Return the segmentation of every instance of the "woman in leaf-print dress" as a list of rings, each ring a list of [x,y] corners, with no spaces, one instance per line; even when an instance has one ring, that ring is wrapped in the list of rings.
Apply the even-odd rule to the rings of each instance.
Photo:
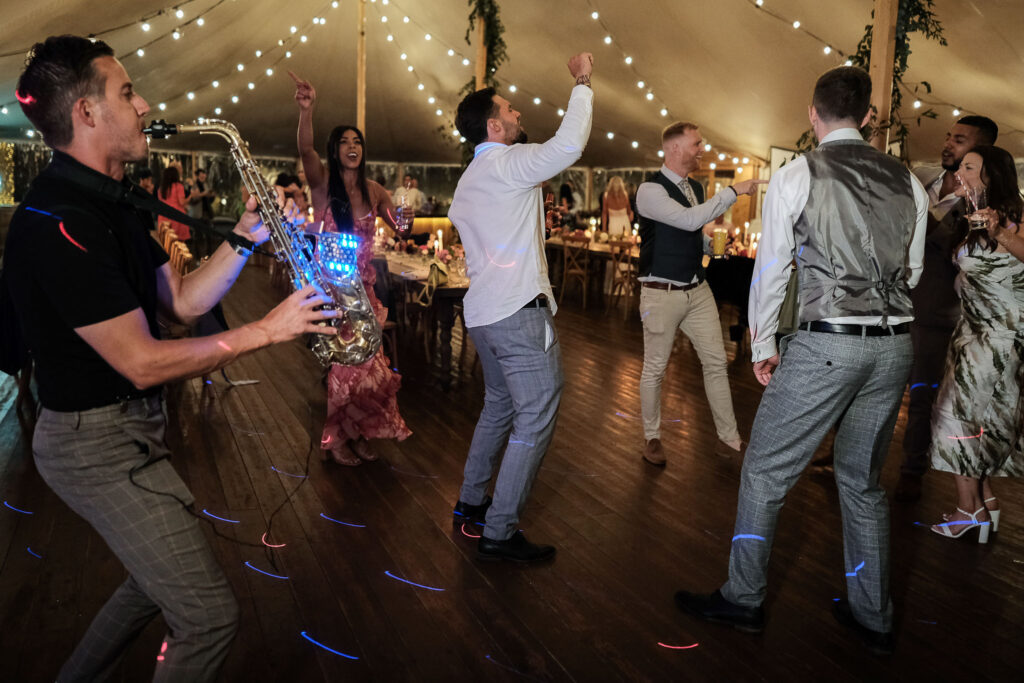
[[[945,373],[933,413],[931,457],[933,469],[952,473],[957,483],[957,512],[944,515],[945,522],[930,527],[934,532],[947,537],[958,537],[977,527],[980,542],[986,542],[990,531],[998,531],[999,503],[991,488],[991,477],[1024,476],[1024,246],[1024,234],[1020,229],[1022,206],[1015,165],[1009,152],[996,147],[980,146],[965,155],[958,175],[964,187],[986,187],[989,207],[983,211],[988,221],[988,229],[970,230],[966,219],[962,219],[955,259],[961,271],[956,282],[961,301],[961,317],[950,345]]]

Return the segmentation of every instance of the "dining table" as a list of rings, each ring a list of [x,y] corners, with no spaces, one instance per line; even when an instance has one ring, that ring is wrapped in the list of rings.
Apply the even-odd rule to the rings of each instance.
[[[441,388],[447,391],[451,385],[452,330],[454,326],[457,305],[461,303],[468,289],[470,282],[468,277],[460,273],[450,263],[448,269],[448,279],[445,284],[437,287],[433,294],[431,304],[438,326],[440,342],[438,352],[440,356]],[[374,252],[375,260],[379,267],[381,259],[386,262],[386,267],[392,282],[397,280],[413,286],[426,286],[433,258],[425,255],[384,250]],[[392,292],[395,297],[402,296],[402,292]]]

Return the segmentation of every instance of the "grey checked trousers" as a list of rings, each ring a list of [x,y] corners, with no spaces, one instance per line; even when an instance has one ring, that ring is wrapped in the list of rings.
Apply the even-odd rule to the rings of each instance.
[[[192,496],[169,462],[164,437],[166,421],[160,396],[81,412],[56,412],[43,409],[36,427],[33,444],[35,463],[44,480],[70,508],[85,519],[102,537],[130,574],[95,617],[84,637],[60,671],[59,682],[106,680],[134,639],[157,614],[162,613],[168,627],[165,650],[157,662],[153,680],[161,683],[215,681],[238,627],[238,607],[228,583],[195,519],[181,504],[193,504]],[[146,491],[139,486],[180,498]]]
[[[729,565],[729,579],[720,592],[731,603],[751,607],[762,605],[767,589],[766,573],[779,512],[785,498],[829,430],[838,423],[834,449],[834,468],[841,506],[847,591],[853,614],[862,625],[883,633],[892,629],[892,607],[889,594],[889,504],[878,480],[892,435],[913,356],[910,335],[871,337],[800,331],[790,340],[784,357],[762,396],[743,465],[736,520]]]
[[[469,333],[480,357],[485,383],[485,402],[475,430],[466,462],[460,500],[471,505],[482,504],[496,467],[500,466],[483,535],[494,540],[506,540],[514,534],[537,472],[553,435],[563,384],[560,350],[550,310],[546,308],[527,308],[493,324],[470,328]]]

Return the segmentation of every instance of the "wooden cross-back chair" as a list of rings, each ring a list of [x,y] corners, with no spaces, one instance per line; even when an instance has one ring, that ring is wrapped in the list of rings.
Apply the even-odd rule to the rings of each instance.
[[[585,310],[589,275],[589,248],[591,240],[587,237],[567,234],[562,237],[563,243],[563,272],[561,288],[558,302],[560,306],[568,284],[577,281],[581,284],[582,295],[582,305]]]
[[[616,305],[621,297],[624,301],[624,319],[629,317],[631,300],[637,288],[637,275],[636,266],[633,260],[633,242],[626,240],[613,240],[608,243],[611,251],[611,282],[610,295],[606,303],[606,311],[612,306]]]

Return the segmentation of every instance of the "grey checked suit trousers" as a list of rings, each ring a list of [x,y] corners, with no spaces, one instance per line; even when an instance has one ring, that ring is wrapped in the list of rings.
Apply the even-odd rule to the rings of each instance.
[[[846,582],[850,605],[859,623],[875,631],[886,632],[892,629],[892,607],[889,595],[889,527],[888,502],[878,480],[890,442],[913,357],[910,335],[863,337],[801,330],[789,341],[786,352],[765,391],[756,416],[742,471],[736,521],[729,565],[729,579],[720,592],[731,603],[751,607],[762,605],[767,590],[766,573],[779,512],[786,496],[828,431],[837,424],[834,467],[842,514]]]

